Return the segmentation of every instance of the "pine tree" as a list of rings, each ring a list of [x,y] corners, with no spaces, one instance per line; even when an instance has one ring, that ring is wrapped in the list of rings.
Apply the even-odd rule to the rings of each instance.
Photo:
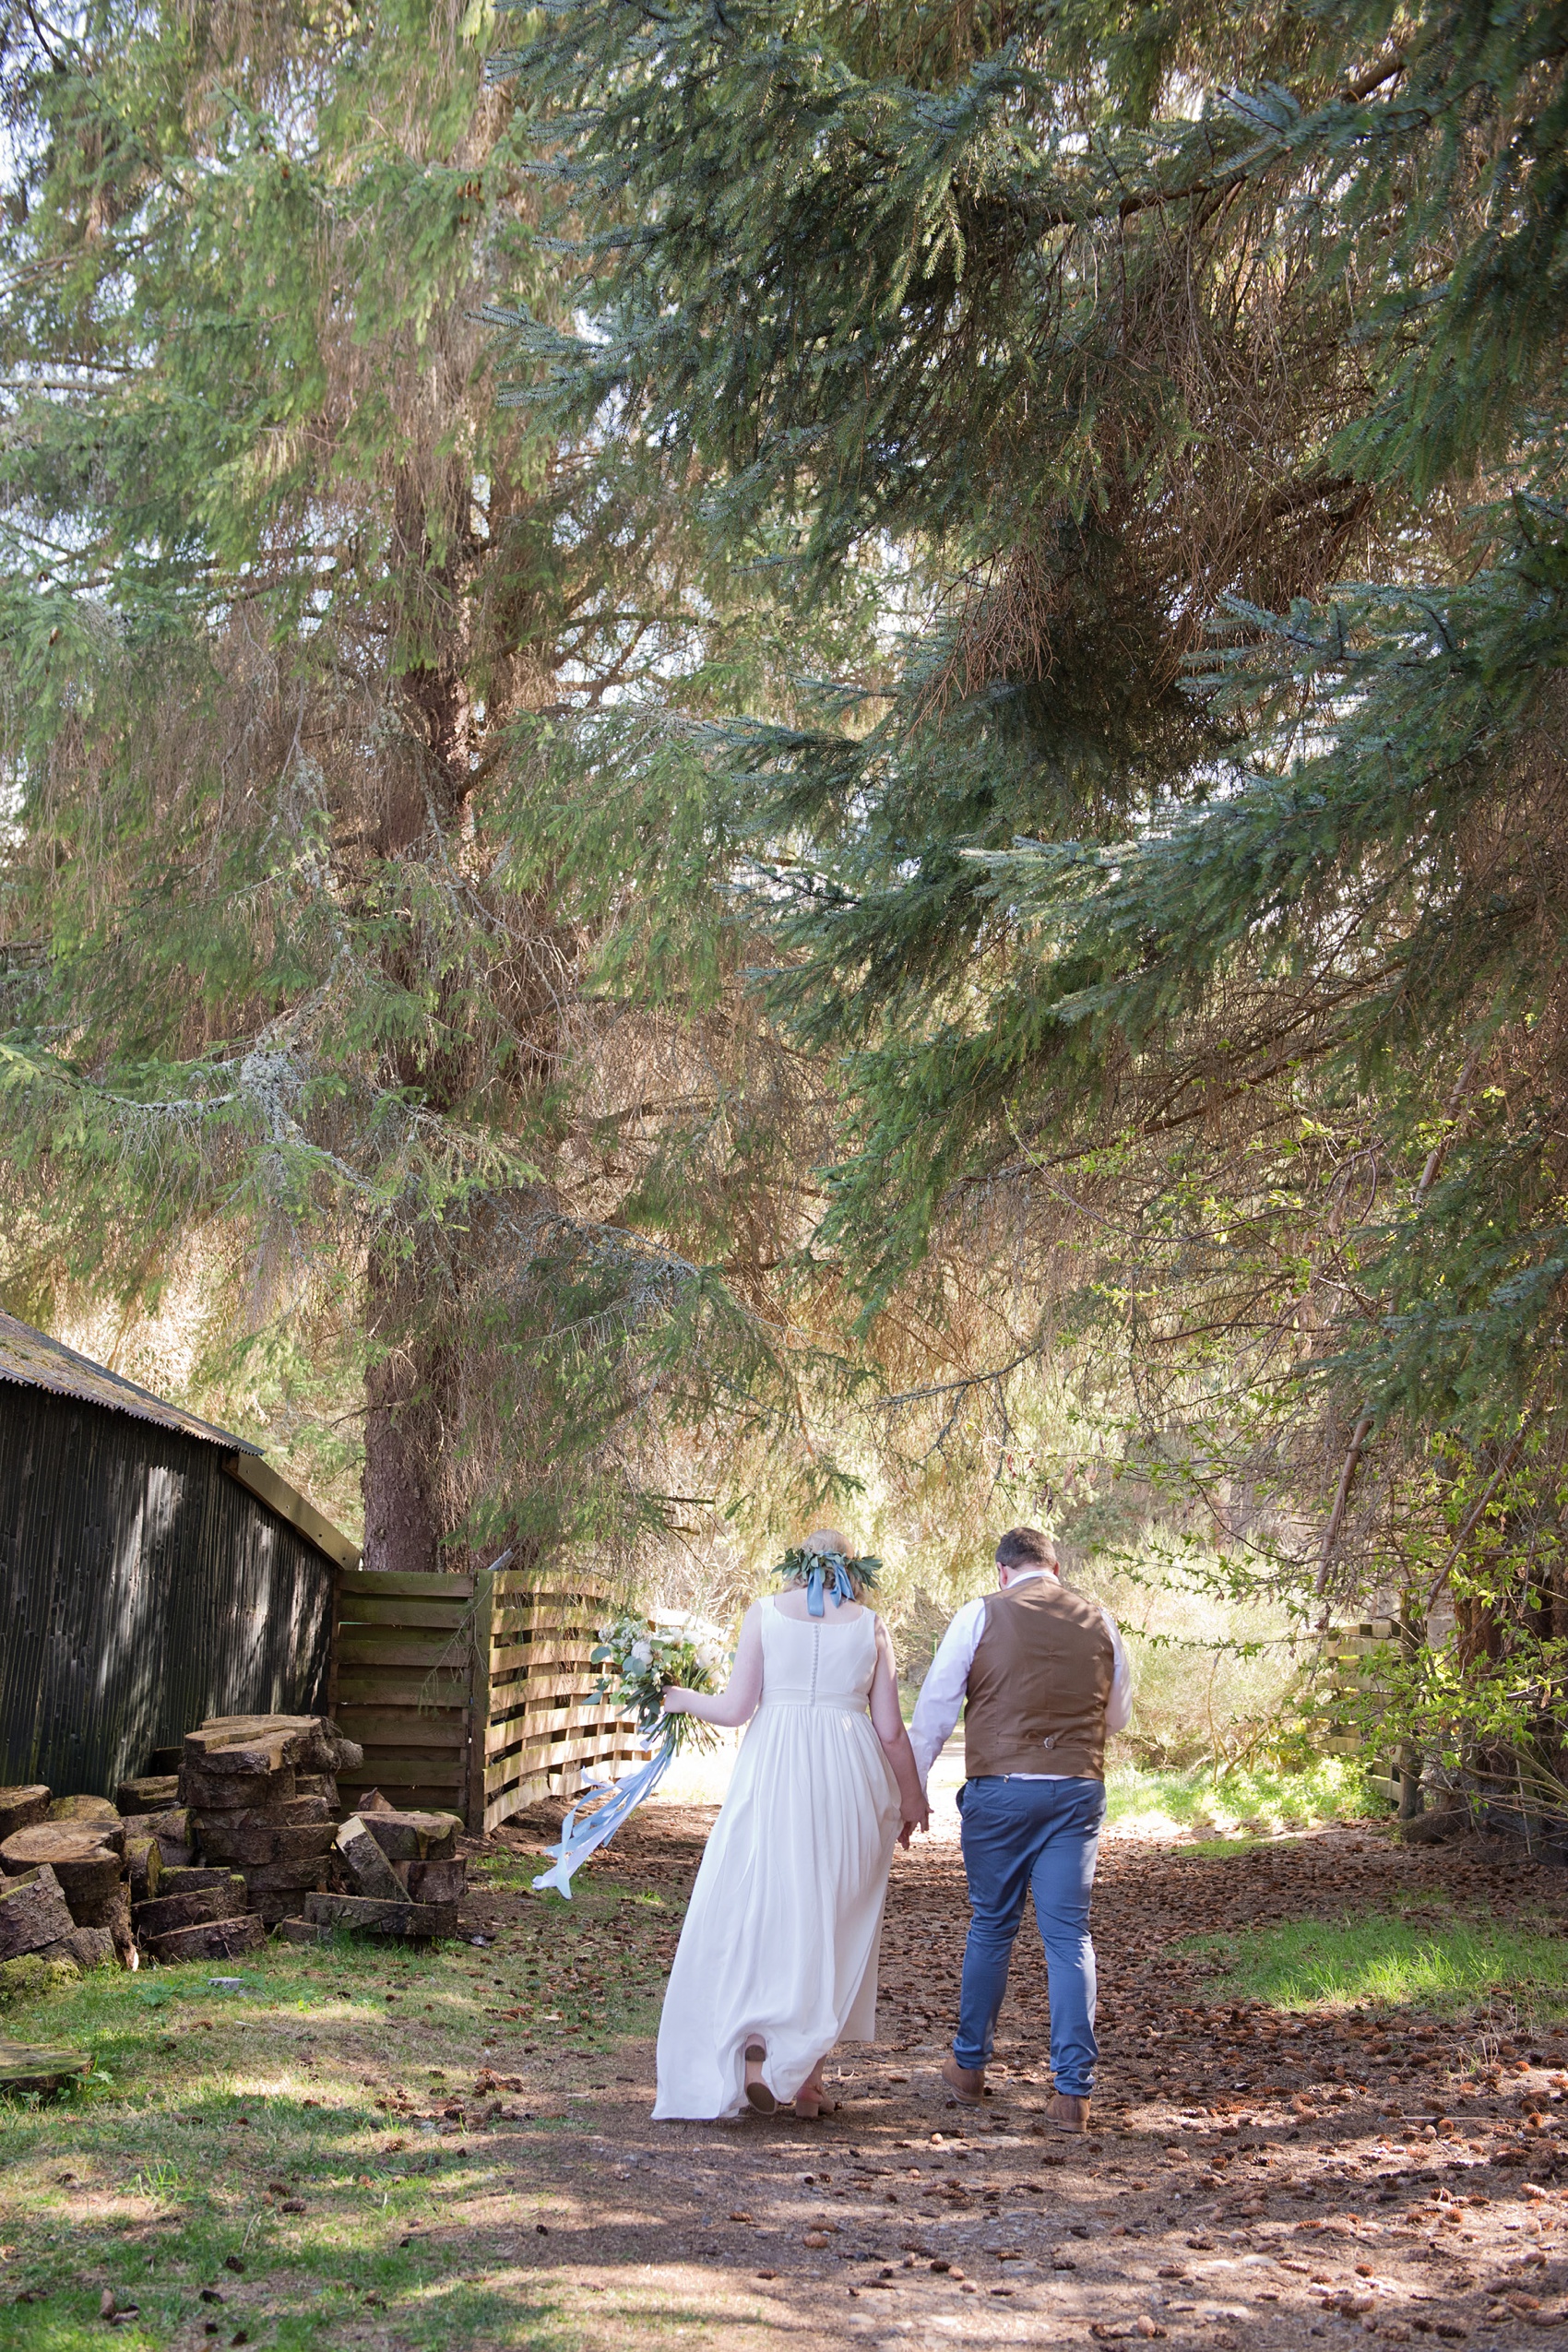
[[[675,1434],[770,1439],[799,1416],[792,1380],[779,1381],[761,1265],[779,1257],[766,1189],[796,1108],[769,1063],[718,937],[696,768],[648,759],[636,813],[611,805],[564,739],[573,716],[605,709],[664,659],[680,600],[700,588],[673,542],[646,535],[602,441],[498,403],[481,303],[501,287],[548,315],[571,300],[559,258],[538,240],[525,125],[481,70],[485,18],[399,0],[376,9],[142,9],[101,0],[78,17],[18,12],[7,53],[19,172],[7,226],[2,600],[11,800],[0,861],[0,1091],[6,1107],[6,1299],[39,1320],[106,1295],[134,1313],[199,1274],[206,1368],[243,1396],[271,1382],[323,1462],[362,1375],[365,1559],[374,1567],[461,1565],[474,1542],[619,1544],[664,1518]],[[744,673],[745,652],[709,598],[718,650]],[[628,911],[630,845],[654,886]]]

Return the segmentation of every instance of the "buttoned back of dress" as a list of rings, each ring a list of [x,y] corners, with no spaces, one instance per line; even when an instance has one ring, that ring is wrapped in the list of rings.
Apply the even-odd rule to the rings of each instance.
[[[784,1615],[772,1596],[763,1604],[761,1622],[764,1666],[764,1688],[761,1706],[807,1706],[865,1714],[876,1666],[875,1615],[868,1609],[849,1623],[835,1622],[831,1602],[823,1619],[797,1621]]]

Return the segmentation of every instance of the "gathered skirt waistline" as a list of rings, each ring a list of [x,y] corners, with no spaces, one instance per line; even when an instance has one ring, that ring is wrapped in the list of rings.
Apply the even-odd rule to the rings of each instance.
[[[817,1693],[802,1689],[776,1691],[765,1695],[757,1709],[758,1714],[787,1708],[823,1709],[864,1716],[870,1713],[864,1697],[846,1694]]]

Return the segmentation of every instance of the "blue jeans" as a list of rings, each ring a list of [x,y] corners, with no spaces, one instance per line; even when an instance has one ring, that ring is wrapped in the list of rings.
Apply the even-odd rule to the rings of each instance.
[[[1088,1928],[1090,1898],[1106,1798],[1102,1782],[1084,1777],[1030,1778],[991,1776],[968,1780],[960,1790],[961,1844],[972,1909],[962,1972],[959,2025],[952,2049],[958,2065],[981,2068],[992,2055],[994,2028],[1006,1987],[1011,1953],[1030,1890],[1048,1966],[1051,2062],[1058,2092],[1075,2097],[1090,2096],[1098,2050],[1093,2024],[1096,2002],[1096,1963]]]

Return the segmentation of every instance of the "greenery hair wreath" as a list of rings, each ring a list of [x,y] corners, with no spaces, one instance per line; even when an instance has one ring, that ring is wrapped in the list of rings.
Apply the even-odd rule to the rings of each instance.
[[[875,1589],[882,1562],[876,1556],[849,1556],[839,1551],[821,1551],[802,1545],[792,1548],[770,1572],[787,1584],[802,1583],[806,1586],[808,1611],[813,1617],[824,1616],[826,1597],[830,1592],[837,1609],[847,1600],[858,1601],[863,1594]]]

